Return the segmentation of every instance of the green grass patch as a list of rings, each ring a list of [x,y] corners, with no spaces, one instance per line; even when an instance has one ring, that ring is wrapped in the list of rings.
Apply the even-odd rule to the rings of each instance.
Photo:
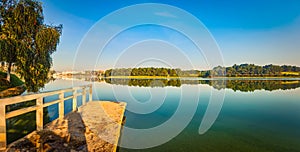
[[[291,76],[299,76],[300,74],[299,72],[281,72],[282,75]]]
[[[25,83],[16,76],[17,75],[11,74],[11,82],[8,82],[6,79],[7,73],[0,71],[0,91],[6,90],[6,89],[22,85],[23,84]]]

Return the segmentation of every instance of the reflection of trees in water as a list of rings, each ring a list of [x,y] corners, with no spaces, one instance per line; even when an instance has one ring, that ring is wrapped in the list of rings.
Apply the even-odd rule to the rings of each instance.
[[[267,91],[280,90],[278,89],[285,90],[294,89],[300,87],[300,81],[290,80],[225,80],[227,81],[221,80],[214,80],[212,81],[206,81],[206,83],[213,87],[217,89],[223,89],[227,88],[231,89],[235,91],[250,92],[257,90],[269,90]]]
[[[15,117],[10,118],[6,120],[7,126],[7,142],[10,143],[30,133],[35,130],[36,130],[36,111],[32,111]],[[20,103],[10,105],[6,106],[6,112],[8,112],[23,108],[32,106],[36,105],[36,100],[30,100],[32,101],[28,101]],[[44,113],[44,124],[50,122],[50,118],[48,113],[48,109],[46,108],[45,107],[43,111]]]
[[[123,85],[133,86],[148,87],[159,87],[170,86],[179,87],[184,84],[193,85],[203,84],[207,84],[211,86],[216,89],[223,89],[227,88],[231,89],[235,91],[241,91],[246,92],[258,90],[269,90],[269,91],[282,89],[280,90],[284,90],[293,89],[300,87],[300,81],[298,80],[195,80],[173,79],[120,79],[108,78],[110,79],[105,79],[105,82],[112,84]]]
[[[95,82],[99,82],[103,81],[103,79],[99,77],[84,77],[85,82],[86,81]]]
[[[104,80],[107,83],[121,85],[135,86],[144,87],[159,87],[170,86],[179,87],[181,86],[181,82],[180,79],[114,79],[108,78]]]

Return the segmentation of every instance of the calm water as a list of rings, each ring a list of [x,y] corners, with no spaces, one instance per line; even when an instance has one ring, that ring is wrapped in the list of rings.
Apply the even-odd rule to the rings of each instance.
[[[300,151],[300,130],[300,96],[299,81],[295,80],[284,81],[278,80],[255,80],[209,81],[182,81],[180,87],[173,87],[179,85],[171,85],[171,87],[156,87],[152,88],[143,86],[139,87],[138,84],[127,82],[121,86],[120,80],[113,81],[118,85],[102,83],[97,85],[99,89],[98,98],[105,100],[116,100],[112,90],[119,91],[124,91],[124,95],[116,93],[121,101],[127,101],[127,94],[130,93],[134,99],[143,102],[151,100],[151,96],[165,96],[164,102],[159,109],[149,114],[138,114],[128,111],[126,113],[126,126],[133,128],[151,128],[163,123],[169,119],[174,113],[180,104],[187,104],[196,105],[190,102],[198,102],[198,106],[193,118],[188,125],[180,134],[170,141],[157,147],[137,151],[221,151]],[[225,97],[222,109],[216,121],[209,131],[202,135],[198,134],[199,127],[204,114],[207,108],[212,88],[215,91],[225,89]],[[187,96],[186,100],[180,101],[183,93],[193,96],[194,93],[199,94],[199,101],[190,100]],[[121,147],[120,151],[134,151],[131,149],[122,149]],[[130,140],[130,137],[123,137],[123,139]],[[135,106],[129,104],[128,107],[131,108]],[[141,107],[146,109],[152,107]],[[124,85],[127,83],[132,86]],[[129,91],[125,92],[128,87]]]
[[[134,151],[187,151],[191,152],[208,151],[222,152],[227,151],[260,151],[266,152],[277,151],[300,151],[300,89],[300,81],[296,79],[282,80],[231,80],[223,81],[217,80],[216,81],[191,79],[178,81],[165,79],[161,80],[124,80],[117,79],[98,82],[94,82],[93,100],[127,101],[126,122],[126,127],[130,128],[141,129],[152,128],[163,124],[171,118],[181,106],[187,107],[176,123],[186,122],[184,116],[194,110],[191,120],[187,122],[186,127],[173,139],[156,147],[139,150],[120,148],[119,152]],[[198,133],[199,127],[209,102],[211,91],[225,91],[225,96],[222,108],[215,122],[212,126],[206,133],[201,135]],[[86,81],[57,80],[48,84],[43,91],[53,90],[91,83]],[[136,137],[123,133],[120,143],[135,142],[137,138],[141,138],[140,142],[150,142],[162,139],[164,134],[150,138]],[[56,117],[55,107],[48,109],[50,113],[50,119]],[[174,129],[174,126],[170,126],[170,130]],[[155,103],[149,105],[149,102]],[[132,102],[134,99],[137,103]],[[196,101],[193,97],[197,97]]]

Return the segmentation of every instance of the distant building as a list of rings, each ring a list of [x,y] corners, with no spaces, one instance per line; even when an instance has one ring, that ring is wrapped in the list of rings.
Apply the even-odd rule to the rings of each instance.
[[[54,74],[52,75],[55,77],[60,77],[66,76],[68,77],[77,75],[75,76],[81,76],[94,77],[98,77],[103,75],[104,73],[104,71],[100,70],[91,70],[89,71],[69,71],[57,72]]]
[[[102,76],[104,72],[105,71],[99,70],[93,70],[89,71],[85,71],[85,75],[96,76]]]
[[[8,63],[4,61],[0,61],[0,71],[7,71],[8,65]],[[17,68],[17,67],[13,62],[11,68],[11,72],[14,72],[12,73],[16,72]]]

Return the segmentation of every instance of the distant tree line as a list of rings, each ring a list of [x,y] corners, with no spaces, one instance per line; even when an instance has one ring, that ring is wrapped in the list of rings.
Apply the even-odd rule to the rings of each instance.
[[[105,71],[104,75],[105,77],[116,76],[152,76],[171,77],[190,77],[192,76],[197,77],[200,75],[200,71],[196,70],[184,70],[186,71],[179,69],[161,68],[147,67],[145,68],[128,68],[110,69]]]
[[[110,69],[105,71],[104,75],[105,77],[116,76],[152,76],[173,77],[201,77],[205,78],[210,77],[272,77],[287,76],[285,77],[291,76],[296,77],[294,76],[300,77],[300,67],[285,65],[281,66],[275,65],[269,64],[271,65],[260,66],[252,64],[246,64],[236,65],[236,64],[230,67],[223,67],[221,66],[215,67],[211,70],[204,71],[194,70],[187,70],[164,68],[156,68],[152,67],[140,68],[128,68]]]
[[[209,71],[205,71],[203,76],[201,77],[217,77],[221,76],[232,77],[270,77],[289,76],[300,76],[300,67],[284,65],[283,66],[273,65],[272,64],[263,66],[259,66],[252,64],[246,64],[236,65],[236,64],[231,67],[222,67],[220,66],[216,67]]]

